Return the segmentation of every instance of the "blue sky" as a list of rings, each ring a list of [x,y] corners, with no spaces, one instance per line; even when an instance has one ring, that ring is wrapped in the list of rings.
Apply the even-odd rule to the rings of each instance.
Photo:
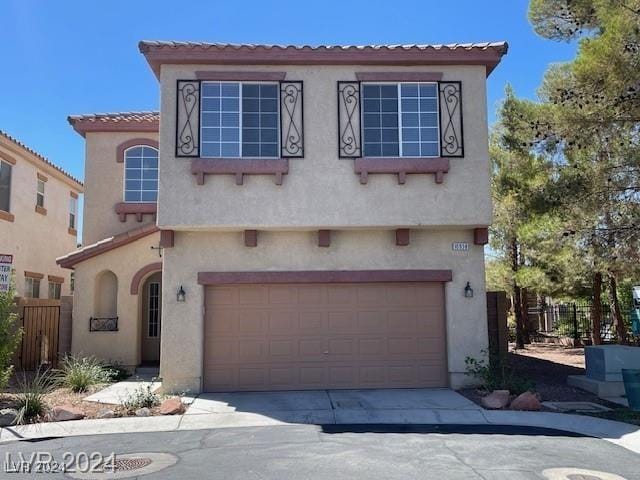
[[[83,0],[0,0],[2,68],[0,72],[0,128],[27,144],[79,178],[83,178],[84,143],[65,121],[68,114],[158,109],[158,83],[137,48],[138,40],[146,39],[210,41],[244,43],[335,44],[437,43],[508,40],[510,52],[489,79],[489,118],[492,122],[506,82],[512,83],[518,95],[533,98],[548,64],[570,60],[575,54],[575,44],[558,43],[536,37],[527,20],[528,0],[473,0],[419,1],[397,0],[385,2],[374,0],[270,1],[266,0],[220,1],[113,0],[98,2]]]

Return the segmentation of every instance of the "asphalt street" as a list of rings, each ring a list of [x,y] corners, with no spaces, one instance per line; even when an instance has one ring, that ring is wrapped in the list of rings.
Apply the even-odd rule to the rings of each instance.
[[[0,478],[121,478],[250,480],[255,479],[347,479],[351,480],[396,479],[526,479],[563,478],[574,480],[640,479],[640,456],[603,440],[549,430],[518,427],[483,426],[347,425],[289,425],[285,426],[232,428],[208,430],[87,436],[15,442],[1,446],[3,468]],[[115,452],[120,467],[137,469],[116,472],[83,474],[77,473],[36,473],[33,469],[56,470],[65,460],[76,459],[75,466],[86,467],[87,463],[81,453],[97,452],[106,457]],[[8,473],[14,467],[25,468],[26,463],[31,465],[32,473]],[[547,470],[564,468],[581,469],[582,473],[576,474]],[[584,473],[584,469],[616,475],[620,477]],[[145,473],[154,467],[160,471]],[[39,457],[41,464],[33,466]]]

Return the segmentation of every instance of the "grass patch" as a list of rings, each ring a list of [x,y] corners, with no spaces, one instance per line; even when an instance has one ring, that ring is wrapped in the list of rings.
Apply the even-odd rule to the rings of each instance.
[[[47,370],[43,371],[38,370],[33,378],[29,381],[24,371],[22,378],[18,380],[19,392],[17,395],[16,408],[18,412],[16,419],[16,424],[24,424],[33,422],[39,420],[45,415],[47,408],[45,400],[45,396],[55,388],[56,383],[55,378],[51,371]]]
[[[55,372],[56,381],[62,386],[69,388],[74,392],[85,392],[90,387],[94,385],[111,382],[113,378],[112,370],[102,364],[99,360],[92,356],[85,357],[73,356],[65,356],[62,362],[62,367]]]

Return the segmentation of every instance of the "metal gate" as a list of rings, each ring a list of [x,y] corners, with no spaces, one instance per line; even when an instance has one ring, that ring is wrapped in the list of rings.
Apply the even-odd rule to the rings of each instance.
[[[23,333],[22,342],[21,365],[23,370],[34,370],[41,366],[57,367],[58,359],[60,320],[60,301],[47,301],[27,300],[20,305],[22,312],[22,323]]]

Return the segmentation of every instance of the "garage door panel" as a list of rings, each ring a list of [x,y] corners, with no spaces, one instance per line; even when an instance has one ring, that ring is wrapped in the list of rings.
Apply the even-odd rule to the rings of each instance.
[[[207,288],[205,295],[206,303],[204,381],[204,391],[313,389],[322,388],[358,388],[446,386],[446,364],[443,291],[441,284],[323,284],[291,285],[247,285]]]
[[[326,330],[326,312],[320,311],[301,311],[298,316],[298,328],[301,334],[323,334]]]
[[[322,285],[302,285],[295,289],[297,292],[298,300],[298,304],[307,306],[316,305],[325,305],[327,301],[326,294],[326,286]]]
[[[238,287],[238,305],[261,305],[268,304],[268,290],[266,286],[242,286]]]

